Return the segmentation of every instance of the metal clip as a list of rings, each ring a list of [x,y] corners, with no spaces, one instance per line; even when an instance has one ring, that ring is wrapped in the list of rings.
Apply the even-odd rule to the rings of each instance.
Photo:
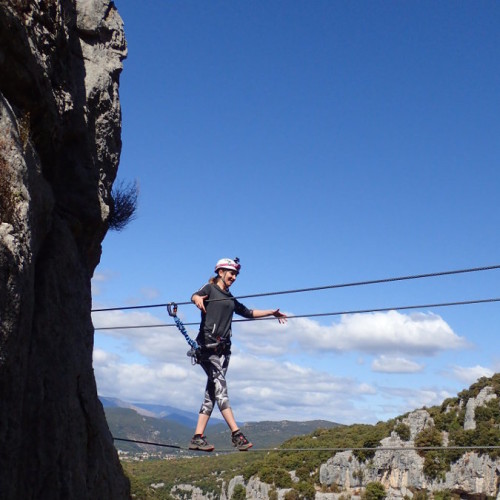
[[[177,315],[177,304],[174,302],[170,302],[172,303],[168,303],[167,306],[168,314],[172,317],[176,317]]]

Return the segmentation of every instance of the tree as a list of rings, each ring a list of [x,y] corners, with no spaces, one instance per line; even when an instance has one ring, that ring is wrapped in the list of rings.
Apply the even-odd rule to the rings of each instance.
[[[364,494],[364,500],[381,500],[385,498],[386,494],[384,486],[379,482],[371,482],[367,484]]]
[[[245,500],[246,498],[246,490],[244,486],[240,484],[237,484],[234,488],[231,498],[231,500]]]

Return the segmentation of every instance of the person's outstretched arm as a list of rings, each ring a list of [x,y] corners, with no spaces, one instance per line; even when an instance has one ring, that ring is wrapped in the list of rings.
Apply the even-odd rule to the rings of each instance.
[[[277,318],[278,319],[280,324],[284,324],[287,320],[287,316],[278,309],[262,310],[254,309],[253,312],[253,317],[256,318],[260,318],[269,316],[273,316]]]

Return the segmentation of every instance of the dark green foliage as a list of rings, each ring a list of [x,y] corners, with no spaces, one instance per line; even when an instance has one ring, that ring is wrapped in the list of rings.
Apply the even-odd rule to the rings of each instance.
[[[446,452],[431,450],[418,450],[419,455],[424,456],[424,461],[423,470],[425,475],[430,479],[434,479],[442,477],[449,466],[449,461],[446,456]],[[419,448],[432,447],[438,447],[442,445],[442,433],[435,427],[429,427],[422,430],[415,438],[415,446]]]
[[[246,464],[250,465],[260,457],[256,454],[246,453],[232,453],[227,455],[213,456],[202,456],[189,459],[183,458],[178,458],[170,460],[153,460],[141,462],[122,462],[125,473],[131,480],[132,493],[136,495],[136,500],[148,500],[152,498],[159,500],[169,500],[173,497],[168,493],[175,484],[189,484],[200,488],[204,493],[213,492],[216,496],[220,495],[223,480],[227,483],[244,468]],[[165,483],[165,487],[152,490],[150,486],[153,483],[161,483]]]
[[[416,447],[436,447],[442,445],[442,435],[440,431],[436,427],[432,426],[424,429],[416,436],[414,441]],[[425,456],[426,451],[419,450],[418,452],[421,456]]]
[[[290,439],[282,444],[283,448],[304,449],[304,451],[277,451],[264,454],[256,453],[235,454],[166,461],[154,461],[142,463],[124,463],[124,468],[132,482],[132,490],[140,500],[152,498],[164,500],[170,500],[168,492],[174,484],[184,483],[199,487],[204,491],[220,492],[222,481],[227,482],[236,475],[242,475],[247,482],[253,475],[273,486],[269,497],[276,500],[276,488],[291,488],[286,499],[308,499],[317,484],[319,466],[335,453],[328,451],[313,452],[310,448],[329,448],[348,449],[366,447],[373,448],[357,454],[359,460],[367,460],[375,451],[374,447],[394,430],[403,438],[407,438],[409,429],[400,423],[404,416],[396,420],[374,425],[355,425],[316,430],[311,434]],[[425,429],[416,436],[415,447],[442,447],[442,431],[448,432],[449,445],[466,446],[500,446],[500,411],[498,398],[492,400],[482,407],[476,409],[476,430],[463,431],[465,409],[459,409],[458,400],[453,398],[438,406],[427,409],[437,425]],[[452,463],[464,454],[465,450],[423,450],[419,452],[424,458],[424,472],[429,479],[442,478]],[[485,385],[494,385],[496,394],[500,395],[500,375],[495,375],[493,384],[486,384],[483,379],[463,393],[468,397],[475,397]],[[413,500],[426,500],[428,496],[427,490],[415,490]],[[362,470],[352,470],[359,486],[363,484]],[[493,458],[499,458],[499,450],[478,450],[478,453],[487,453]],[[151,491],[150,483],[165,482],[165,488]],[[445,491],[435,498],[446,500],[455,498]],[[381,494],[377,486],[370,486],[368,494]],[[289,471],[295,471],[299,483],[292,483]],[[328,486],[328,491],[337,491],[337,484]]]
[[[278,488],[288,488],[293,485],[292,480],[288,471],[281,467],[276,467],[267,465],[261,468],[258,473],[260,480],[268,484],[274,485]]]
[[[376,435],[372,437],[370,437],[363,442],[361,448],[373,448],[373,451],[369,450],[354,450],[353,455],[360,461],[364,462],[368,460],[374,458],[376,449],[380,444],[380,439],[378,439]]]
[[[423,471],[426,477],[430,479],[444,479],[445,473],[449,468],[449,462],[445,452],[431,450],[425,453],[424,465],[423,466]]]
[[[363,497],[366,500],[381,500],[385,498],[386,494],[384,486],[379,482],[371,482],[367,484]]]
[[[292,486],[293,484],[292,480],[288,471],[282,468],[279,468],[275,470],[274,475],[274,480],[272,483],[278,488],[288,488]]]
[[[245,500],[246,498],[246,490],[241,484],[237,484],[239,485],[236,485],[233,491],[233,493],[231,497],[231,500]]]
[[[256,475],[259,471],[259,463],[255,462],[257,463],[252,463],[245,466],[241,472],[243,476],[245,481],[248,481],[252,476]]]
[[[441,491],[437,491],[433,493],[434,500],[460,500],[460,495],[453,493],[448,490],[445,490]]]
[[[300,466],[296,471],[296,476],[302,481],[309,481],[311,477],[311,472],[308,467],[304,466]]]
[[[299,493],[299,498],[305,500],[314,500],[316,492],[315,488],[314,487],[312,483],[302,481],[294,485],[294,489]]]
[[[493,392],[500,398],[500,373],[496,373],[490,378],[482,377],[468,389],[462,391],[457,395],[460,399],[464,400],[465,405],[470,397],[477,397],[477,396],[482,389],[487,386],[491,386],[493,388]]]
[[[410,428],[407,424],[400,423],[395,427],[394,431],[397,433],[401,440],[406,441],[410,440],[411,434]]]
[[[477,407],[475,411],[475,419],[477,424],[482,423],[493,423],[500,422],[500,407],[499,398],[489,400],[484,406]]]
[[[412,500],[427,500],[429,497],[427,490],[423,489],[424,490],[418,490],[413,493],[413,495]]]

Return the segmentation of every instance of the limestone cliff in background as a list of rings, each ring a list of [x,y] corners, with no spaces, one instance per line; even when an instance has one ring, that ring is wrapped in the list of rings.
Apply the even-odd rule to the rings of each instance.
[[[121,468],[97,393],[92,366],[93,328],[91,321],[91,278],[100,257],[101,242],[106,232],[110,208],[110,190],[116,174],[121,148],[121,116],[118,95],[118,83],[126,48],[122,21],[112,2],[103,0],[0,0],[0,497],[4,500],[35,499],[129,499],[129,486]]]

